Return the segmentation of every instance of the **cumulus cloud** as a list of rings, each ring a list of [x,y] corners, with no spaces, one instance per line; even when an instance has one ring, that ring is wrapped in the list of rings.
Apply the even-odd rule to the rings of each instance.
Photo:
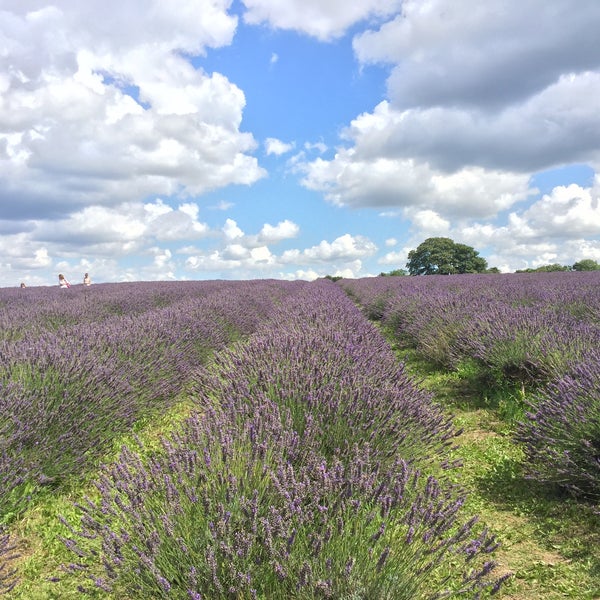
[[[588,188],[572,185],[555,187],[551,193],[543,196],[524,210],[511,212],[502,226],[483,222],[475,222],[462,226],[456,226],[447,230],[448,236],[480,249],[490,249],[487,260],[490,265],[509,271],[555,263],[570,265],[584,258],[596,259],[600,254],[600,186],[597,176],[594,185]]]
[[[224,235],[224,246],[208,252],[201,252],[191,247],[184,250],[188,255],[185,260],[186,267],[193,273],[227,273],[233,278],[244,279],[258,276],[263,277],[314,279],[328,274],[349,277],[357,277],[363,270],[363,260],[373,255],[377,248],[367,237],[345,234],[331,241],[323,240],[317,245],[304,249],[288,249],[277,255],[269,245],[279,242],[285,232],[286,238],[295,235],[296,226],[289,222],[282,222],[276,228],[266,224],[258,234],[241,234],[234,238]],[[234,222],[228,225],[229,230],[238,227]],[[265,232],[271,232],[271,237],[267,239]],[[273,235],[274,230],[279,233]],[[296,265],[300,267],[290,269]]]
[[[27,225],[27,232],[5,235],[0,240],[0,252],[3,256],[3,266],[7,273],[13,273],[17,278],[24,269],[32,272],[27,281],[33,283],[48,282],[48,269],[56,262],[65,271],[93,271],[96,275],[109,280],[120,280],[127,279],[126,273],[116,267],[117,257],[135,252],[152,257],[152,264],[145,270],[137,271],[137,277],[162,279],[165,272],[174,272],[175,264],[171,260],[171,251],[156,244],[180,242],[184,240],[200,240],[210,233],[209,227],[199,220],[198,206],[193,203],[184,203],[174,209],[161,199],[146,203],[127,203],[116,206],[88,206],[66,217],[49,221],[42,219],[30,220]]]
[[[343,134],[343,142],[332,159],[298,160],[296,167],[303,175],[303,185],[322,194],[335,205],[359,208],[395,208],[418,229],[434,233],[446,232],[454,220],[494,218],[536,194],[529,184],[531,173],[576,162],[600,163],[600,115],[595,102],[600,93],[600,56],[596,49],[600,5],[588,5],[575,12],[569,0],[554,2],[551,10],[541,0],[528,3],[517,10],[505,1],[495,0],[477,8],[467,1],[435,0],[426,3],[410,0],[403,3],[401,13],[377,27],[354,37],[355,54],[362,64],[378,63],[389,64],[388,99],[352,120]]]
[[[89,204],[109,206],[154,195],[197,194],[233,183],[251,184],[266,174],[251,154],[257,146],[251,134],[239,131],[245,100],[243,92],[220,73],[209,74],[193,67],[184,54],[201,54],[208,48],[230,44],[238,21],[227,13],[228,0],[181,0],[175,7],[154,1],[142,11],[136,3],[119,3],[109,9],[97,0],[83,3],[61,0],[34,11],[28,3],[5,3],[0,27],[6,50],[0,60],[0,154],[0,202],[7,204],[6,218],[27,218],[44,215],[57,216]],[[9,199],[18,193],[23,202],[9,204]]]
[[[294,262],[300,264],[304,264],[316,261],[322,262],[337,261],[342,261],[347,262],[373,255],[377,249],[376,245],[370,240],[363,236],[354,236],[346,234],[337,238],[332,243],[324,240],[317,245],[306,249],[302,251],[298,250],[288,250],[283,253],[282,258],[283,262]]]
[[[228,218],[221,229],[222,237],[222,243],[220,247],[207,251],[192,247],[181,248],[180,252],[187,255],[185,266],[193,272],[205,271],[210,273],[221,272],[227,272],[233,277],[244,279],[253,276],[275,276],[276,270],[280,265],[278,257],[272,252],[270,246],[278,243],[283,240],[295,237],[299,231],[299,227],[291,221],[285,220],[273,225],[266,222],[257,234],[247,234],[240,228],[235,220]]]
[[[402,0],[355,0],[350,3],[339,0],[291,0],[284,2],[277,0],[242,0],[246,8],[243,19],[250,24],[256,24],[265,23],[274,28],[294,30],[314,37],[324,41],[334,39],[344,34],[347,29],[356,23],[369,18],[381,18],[395,13],[402,4]]]
[[[407,261],[408,252],[410,251],[410,248],[386,253],[381,257],[377,261],[379,265],[386,266],[391,266],[395,269],[404,269]]]
[[[362,63],[383,62],[392,65],[392,73],[388,83],[389,94],[394,107],[402,109],[414,107],[457,106],[496,108],[523,101],[552,85],[565,73],[579,74],[600,67],[600,55],[597,50],[597,25],[600,19],[600,4],[586,3],[574,10],[571,0],[554,0],[550,9],[545,0],[531,0],[517,6],[504,0],[492,0],[476,5],[468,0],[406,0],[402,6],[402,13],[380,27],[355,36],[354,47],[358,58]]]
[[[64,247],[82,248],[86,251],[100,251],[104,245],[107,252],[113,244],[124,245],[142,245],[152,240],[158,241],[199,239],[208,233],[208,226],[198,220],[198,206],[192,203],[182,204],[175,210],[160,199],[150,203],[128,203],[113,207],[91,206],[74,213],[67,218],[53,221],[36,221],[35,229],[32,234],[32,238],[41,242],[54,242]]]
[[[411,216],[411,221],[416,229],[425,237],[445,237],[450,230],[451,225],[449,221],[443,218],[436,212],[432,210],[424,209],[426,210],[416,210]]]
[[[526,223],[528,228],[536,231],[541,236],[556,239],[579,237],[591,237],[600,236],[600,182],[596,176],[596,186],[592,188],[582,188],[576,184],[555,187],[550,194],[545,195],[522,213],[520,219],[521,223]]]
[[[280,140],[275,138],[270,137],[265,140],[265,148],[267,155],[273,154],[278,156],[286,153],[290,151],[294,148],[294,143],[286,143]]]
[[[309,189],[322,192],[329,201],[339,206],[378,208],[395,207],[406,209],[423,208],[455,216],[492,216],[531,195],[528,175],[497,170],[492,171],[477,167],[465,167],[453,173],[433,170],[426,162],[416,162],[411,159],[394,159],[379,156],[367,159],[361,158],[361,146],[350,149],[341,149],[331,161],[319,158],[314,161],[297,165],[297,169],[304,173],[303,184]]]
[[[258,238],[261,242],[267,243],[275,243],[285,239],[293,238],[297,236],[300,230],[298,225],[289,220],[285,220],[275,225],[265,224],[259,233]]]
[[[243,231],[238,227],[236,222],[232,219],[227,219],[225,224],[223,227],[223,232],[225,236],[228,240],[234,240],[238,238],[242,238],[244,235]]]

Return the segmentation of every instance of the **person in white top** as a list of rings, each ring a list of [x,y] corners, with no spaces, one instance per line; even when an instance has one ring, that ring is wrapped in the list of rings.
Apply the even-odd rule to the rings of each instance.
[[[63,274],[59,274],[58,276],[59,282],[59,287],[63,289],[69,288],[70,284]]]
[[[84,274],[83,283],[86,287],[87,286],[91,285],[91,280],[88,273],[86,273]]]

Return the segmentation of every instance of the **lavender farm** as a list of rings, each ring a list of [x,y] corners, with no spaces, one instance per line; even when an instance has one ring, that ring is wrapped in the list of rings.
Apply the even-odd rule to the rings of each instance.
[[[524,390],[518,410],[498,412],[504,443],[521,456],[514,478],[537,485],[536,492],[586,514],[587,536],[597,535],[599,414],[598,347],[600,312],[599,276],[594,273],[373,278],[341,281],[287,282],[273,280],[106,284],[68,289],[32,288],[0,291],[1,352],[0,475],[0,588],[7,598],[360,598],[511,597],[533,598],[536,589],[511,558],[509,534],[494,525],[495,513],[481,504],[462,459],[465,435],[460,416],[410,365],[414,357],[455,378],[465,373],[495,393]],[[577,577],[584,597],[594,598],[594,555],[590,553]],[[559,579],[538,585],[560,589]]]

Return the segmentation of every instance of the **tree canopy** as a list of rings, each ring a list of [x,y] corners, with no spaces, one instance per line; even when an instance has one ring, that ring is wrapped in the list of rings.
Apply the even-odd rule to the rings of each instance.
[[[534,268],[530,268],[518,270],[514,271],[517,273],[527,273],[544,272],[548,272],[569,271],[570,267],[556,263],[552,263],[554,264],[543,265],[539,267]]]
[[[600,270],[600,265],[597,261],[590,259],[583,259],[573,264],[572,269],[575,271],[589,271]]]
[[[582,259],[571,266],[563,265],[556,263],[547,265],[543,265],[539,267],[517,270],[516,273],[529,273],[542,272],[565,271],[591,271],[600,270],[600,265],[597,261],[590,259]]]
[[[487,261],[472,247],[454,242],[452,239],[444,237],[433,237],[427,239],[416,248],[408,253],[408,261],[406,265],[410,275],[452,274],[479,273],[485,272],[487,268]]]
[[[407,271],[403,269],[397,269],[387,272],[382,272],[378,275],[381,277],[388,276],[404,276],[409,275]]]

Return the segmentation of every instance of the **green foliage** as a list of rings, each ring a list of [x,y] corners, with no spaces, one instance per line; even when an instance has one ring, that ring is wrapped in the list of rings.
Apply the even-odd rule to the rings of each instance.
[[[546,272],[551,272],[570,271],[570,266],[561,265],[557,263],[545,265],[535,268],[529,268],[515,271],[518,273],[523,273]]]
[[[572,271],[591,271],[600,270],[600,265],[597,261],[590,259],[584,259],[577,262],[572,265]]]
[[[404,269],[397,269],[387,272],[383,272],[379,274],[380,277],[391,276],[404,276],[408,275],[408,272]]]
[[[479,256],[478,252],[471,247],[463,244],[458,244],[449,238],[441,237],[434,237],[427,239],[415,249],[409,252],[407,266],[410,275],[454,274],[477,273],[485,272],[487,268],[487,261]]]

